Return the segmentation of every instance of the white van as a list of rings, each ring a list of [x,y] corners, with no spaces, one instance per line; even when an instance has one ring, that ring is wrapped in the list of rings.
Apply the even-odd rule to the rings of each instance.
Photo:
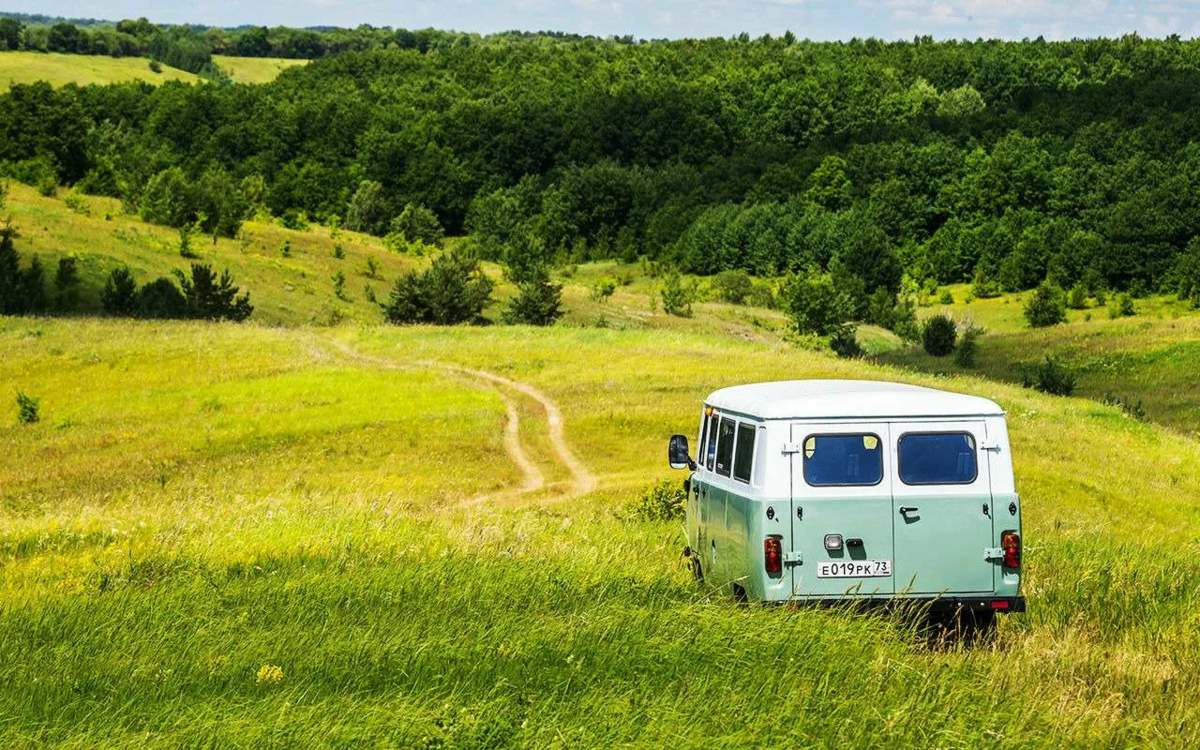
[[[687,506],[688,554],[698,577],[748,598],[765,601],[817,601],[926,599],[934,610],[970,611],[989,619],[993,613],[1024,612],[1025,600],[1019,593],[1021,566],[1021,519],[1004,411],[990,400],[904,384],[845,380],[805,380],[735,386],[713,392],[703,405],[695,460],[690,457],[686,437],[673,436],[669,452],[672,467],[692,469]]]

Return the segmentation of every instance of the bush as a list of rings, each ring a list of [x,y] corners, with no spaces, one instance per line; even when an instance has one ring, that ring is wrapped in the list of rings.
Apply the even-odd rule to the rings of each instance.
[[[1141,400],[1134,402],[1130,399],[1113,394],[1109,392],[1102,398],[1102,403],[1119,408],[1125,413],[1139,421],[1146,421],[1147,415]]]
[[[378,273],[379,267],[378,263],[373,256],[367,256],[364,264],[364,268],[363,272],[365,277],[373,279],[378,278]]]
[[[1123,292],[1113,298],[1112,305],[1109,309],[1110,318],[1115,319],[1120,317],[1136,315],[1136,309],[1134,301],[1131,295],[1127,292]]]
[[[792,322],[795,332],[802,336],[812,335],[828,339],[832,349],[842,356],[856,356],[860,351],[855,337],[856,327],[850,321],[851,301],[835,287],[831,276],[827,273],[811,272],[805,275],[794,275],[785,280],[780,289],[781,301]]]
[[[1053,395],[1068,396],[1073,393],[1076,383],[1076,378],[1070,370],[1059,364],[1047,354],[1044,362],[1038,365],[1024,367],[1022,382],[1025,387],[1032,388],[1041,392]]]
[[[238,296],[239,288],[233,284],[231,276],[227,268],[218,278],[209,265],[192,264],[190,278],[180,271],[176,271],[176,276],[187,306],[187,317],[208,320],[227,320],[238,322],[246,320],[252,313],[254,308],[249,301],[249,292]]]
[[[28,268],[21,270],[20,265],[20,257],[15,247],[15,239],[19,236],[17,230],[10,223],[6,222],[0,227],[0,314],[19,315],[42,312],[46,306],[46,298],[44,273],[40,260],[34,255]]]
[[[335,243],[332,253],[332,257],[336,259],[340,260],[345,258],[344,246],[340,243]]]
[[[114,269],[108,275],[108,281],[104,282],[104,288],[100,293],[100,304],[104,306],[104,311],[110,315],[115,315],[126,317],[132,315],[137,308],[138,296],[137,282],[133,281],[133,272],[126,266]]]
[[[943,289],[939,297],[939,303],[945,305],[949,305],[954,304],[954,298],[952,292],[948,289]]]
[[[1024,314],[1031,327],[1049,327],[1066,321],[1065,301],[1061,290],[1048,282],[1044,282],[1037,287],[1024,308]]]
[[[1087,305],[1087,289],[1081,284],[1075,284],[1067,295],[1066,306],[1071,309],[1086,309]]]
[[[408,203],[400,214],[393,219],[390,224],[390,235],[398,236],[409,243],[419,242],[436,247],[441,248],[444,240],[444,230],[436,215],[424,206],[412,203]]]
[[[21,424],[32,424],[40,421],[40,399],[26,394],[18,390],[16,398],[18,409],[18,422]]]
[[[590,294],[592,300],[600,302],[605,302],[614,294],[617,286],[617,281],[609,277],[606,277],[599,280],[592,286]]]
[[[644,489],[626,505],[625,514],[627,518],[648,521],[671,521],[682,520],[685,516],[687,497],[682,482],[674,480],[665,480]]]
[[[971,289],[971,293],[974,298],[981,299],[995,298],[1000,296],[1000,291],[998,282],[991,278],[980,269],[976,273],[974,277]]]
[[[666,275],[660,288],[660,296],[664,311],[668,314],[683,317],[690,317],[692,313],[692,304],[695,299],[695,290],[693,286],[684,282],[680,274],[675,270]]]
[[[447,325],[481,321],[483,309],[490,300],[494,283],[483,274],[477,261],[450,255],[444,255],[435,259],[431,267],[422,272],[410,271],[396,281],[388,302],[384,307],[385,321],[395,324],[425,323]]]
[[[38,180],[37,187],[38,193],[44,197],[52,197],[57,194],[58,184],[56,177],[52,173],[47,173]]]
[[[158,74],[162,72],[162,66],[160,62],[156,60],[151,59],[148,64],[148,68],[154,73]]]
[[[374,235],[382,235],[386,227],[387,205],[382,184],[378,182],[364,179],[359,185],[348,207],[345,225],[348,229]]]
[[[186,299],[178,287],[167,278],[159,278],[138,290],[130,313],[141,319],[183,319],[189,317]]]
[[[957,365],[966,368],[971,368],[975,366],[978,347],[978,339],[984,330],[974,325],[968,325],[960,337],[955,353],[955,361]]]
[[[928,319],[924,324],[922,336],[923,347],[926,353],[932,356],[939,357],[947,356],[954,351],[957,340],[957,330],[954,322],[946,315],[935,315]]]
[[[338,270],[332,277],[334,293],[337,298],[343,301],[349,301],[345,291],[345,283],[346,279],[343,271]]]
[[[57,293],[56,300],[57,307],[61,311],[68,311],[74,307],[78,296],[77,292],[79,282],[77,258],[72,254],[59,259],[58,265],[54,279]]]
[[[745,304],[754,289],[753,281],[749,274],[742,270],[726,270],[717,274],[713,281],[713,287],[719,299],[727,303],[739,305]]]
[[[512,299],[503,316],[505,323],[544,326],[553,324],[563,313],[560,307],[562,286],[552,283],[547,272],[543,268],[518,284],[518,296]]]

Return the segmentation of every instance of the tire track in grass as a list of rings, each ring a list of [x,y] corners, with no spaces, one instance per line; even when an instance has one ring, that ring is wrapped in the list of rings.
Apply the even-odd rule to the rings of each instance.
[[[521,472],[522,480],[520,486],[496,493],[478,496],[467,501],[463,505],[472,506],[530,494],[545,489],[547,484],[541,470],[525,451],[520,439],[520,416],[517,400],[509,394],[514,391],[538,403],[546,413],[549,440],[557,461],[567,470],[570,477],[569,489],[563,495],[569,499],[587,494],[597,487],[597,479],[570,448],[565,436],[564,422],[560,410],[555,402],[532,385],[486,371],[449,363],[425,360],[406,363],[360,353],[350,345],[342,342],[333,342],[334,346],[348,358],[372,366],[390,370],[438,369],[491,384],[506,405],[506,419],[504,439],[505,451]]]

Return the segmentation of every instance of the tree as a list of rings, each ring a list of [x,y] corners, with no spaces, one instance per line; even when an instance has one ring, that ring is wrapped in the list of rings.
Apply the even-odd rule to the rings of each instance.
[[[161,277],[137,290],[133,314],[141,319],[185,319],[190,317],[187,300],[177,286],[170,279]]]
[[[664,311],[668,314],[683,317],[690,317],[692,313],[692,306],[695,296],[695,291],[693,287],[685,282],[678,271],[672,270],[663,279],[659,292]]]
[[[1024,314],[1031,327],[1047,327],[1066,321],[1066,314],[1064,297],[1061,290],[1048,282],[1044,282],[1035,289],[1025,306]]]
[[[809,176],[809,187],[805,194],[806,199],[831,211],[838,211],[849,207],[853,197],[851,183],[846,173],[847,167],[846,161],[840,156],[832,155],[826,157],[815,171]]]
[[[792,275],[783,282],[780,291],[782,303],[797,333],[842,340],[853,337],[855,327],[850,321],[850,304],[843,293],[836,288],[830,274],[811,271],[804,274]]]
[[[390,234],[399,236],[409,243],[420,242],[437,247],[442,247],[444,236],[444,230],[437,217],[434,213],[423,206],[411,202],[406,204],[402,212],[391,221],[390,227]]]
[[[419,323],[449,325],[481,321],[483,309],[490,300],[494,283],[483,274],[477,261],[448,254],[435,258],[431,266],[423,271],[410,271],[397,279],[384,310],[385,321],[395,324],[408,324]]]
[[[228,320],[236,322],[245,321],[252,313],[254,308],[250,305],[248,292],[238,296],[239,288],[233,284],[228,268],[218,277],[209,265],[199,264],[192,264],[190,278],[180,271],[176,271],[176,276],[185,301],[188,317],[207,320]]]
[[[133,315],[137,306],[138,296],[138,288],[131,271],[128,267],[123,266],[112,270],[101,293],[101,302],[104,310],[110,315],[126,317]]]
[[[55,275],[56,299],[57,308],[61,311],[66,311],[73,308],[77,299],[77,290],[79,282],[77,259],[73,254],[59,259]]]
[[[11,50],[18,50],[20,46],[21,33],[23,29],[23,24],[15,19],[9,18],[0,18],[0,49]]]
[[[387,225],[388,207],[382,184],[371,180],[362,180],[349,203],[346,215],[346,227],[351,230],[379,236],[383,235]]]
[[[939,357],[947,356],[954,351],[957,340],[957,330],[954,322],[947,316],[938,314],[931,317],[924,324],[922,337],[923,347],[926,353],[932,356]]]
[[[21,280],[19,262],[19,255],[16,250],[14,240],[19,236],[16,229],[11,223],[6,221],[0,228],[0,314],[18,314],[22,306],[21,295]]]
[[[753,282],[748,273],[740,269],[723,271],[716,276],[713,281],[713,287],[717,294],[718,298],[727,303],[739,305],[744,304],[753,291]]]
[[[541,267],[518,285],[518,295],[512,299],[504,315],[504,322],[512,324],[523,324],[541,326],[551,325],[562,316],[561,303],[562,286],[551,282],[549,275],[545,268]]]

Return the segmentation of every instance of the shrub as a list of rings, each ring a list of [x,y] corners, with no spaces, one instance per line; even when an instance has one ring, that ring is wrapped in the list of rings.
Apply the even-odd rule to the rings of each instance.
[[[54,278],[57,295],[56,303],[59,310],[66,311],[74,307],[77,297],[77,290],[79,282],[77,258],[72,254],[59,259],[58,266]]]
[[[695,290],[693,286],[685,282],[677,271],[671,271],[664,278],[659,292],[664,311],[668,314],[683,317],[690,317],[692,313],[692,304],[695,299]]]
[[[335,243],[332,253],[332,257],[336,259],[340,260],[345,258],[345,254],[343,246],[341,243]]]
[[[410,202],[404,208],[402,212],[391,221],[389,229],[389,235],[397,235],[410,243],[419,242],[436,247],[441,248],[444,240],[444,230],[437,217],[433,212],[422,205],[418,205]]]
[[[297,231],[307,231],[309,227],[309,222],[304,212],[294,208],[289,208],[283,212],[280,218],[280,224],[285,228]]]
[[[435,259],[429,268],[422,272],[410,271],[397,279],[384,310],[386,321],[395,324],[425,323],[447,325],[480,321],[484,308],[490,300],[494,283],[482,273],[478,262],[453,255],[444,255]]]
[[[137,283],[133,279],[133,272],[129,270],[128,266],[122,266],[112,270],[108,275],[108,280],[104,282],[104,288],[100,293],[100,304],[104,307],[104,311],[110,315],[131,316],[137,306]]]
[[[227,269],[218,277],[209,265],[192,264],[190,278],[180,271],[176,271],[176,276],[183,295],[186,301],[187,317],[208,320],[228,320],[236,322],[245,321],[252,313],[254,308],[249,301],[249,292],[238,296],[239,288],[233,284],[231,276]]]
[[[923,347],[926,353],[932,356],[939,357],[947,356],[954,351],[957,340],[957,330],[954,322],[947,316],[938,314],[931,317],[926,321],[923,327],[922,338]]]
[[[138,290],[131,313],[142,319],[183,319],[189,317],[186,299],[178,287],[167,278],[159,278]]]
[[[1134,301],[1130,293],[1123,292],[1113,298],[1112,306],[1109,309],[1110,318],[1114,319],[1125,316],[1131,316],[1136,315],[1136,309]]]
[[[1085,309],[1087,306],[1087,289],[1081,284],[1077,284],[1072,287],[1067,296],[1066,302],[1066,306],[1071,309]]]
[[[626,505],[625,514],[627,518],[648,521],[672,521],[684,519],[685,514],[687,495],[681,482],[674,480],[666,480],[647,487]]]
[[[344,301],[349,301],[345,291],[345,283],[346,279],[343,271],[339,270],[332,276],[335,297]]]
[[[563,313],[560,307],[562,286],[552,283],[547,272],[543,268],[518,284],[518,295],[510,301],[509,306],[503,316],[505,323],[544,326],[553,324]]]
[[[18,410],[18,422],[21,424],[32,424],[40,421],[40,399],[26,394],[18,390],[16,398]]]
[[[978,299],[985,299],[999,297],[1000,291],[998,282],[985,273],[982,269],[978,269],[974,277],[971,289],[971,294]]]
[[[850,321],[851,301],[835,287],[831,276],[827,273],[811,272],[805,275],[794,275],[784,281],[780,290],[781,301],[792,322],[795,331],[802,336],[811,335],[827,338],[834,350],[844,356],[857,354],[858,346],[855,337],[856,327]]]
[[[280,249],[280,253],[281,257],[288,258],[291,256],[291,248],[290,239],[286,239]]]
[[[957,365],[966,368],[971,368],[975,366],[978,347],[978,339],[984,330],[974,325],[968,325],[961,335],[955,353],[955,361]]]
[[[721,301],[738,305],[743,305],[753,292],[754,286],[753,281],[749,274],[742,270],[726,270],[717,274],[713,281],[713,287]]]
[[[368,256],[365,261],[363,274],[368,278],[374,279],[378,277],[379,264],[372,256]]]
[[[849,358],[854,358],[862,356],[864,352],[858,342],[856,335],[856,328],[852,326],[840,330],[830,337],[829,345],[832,351],[840,357]]]
[[[1044,282],[1037,287],[1024,308],[1024,314],[1031,327],[1048,327],[1065,321],[1066,317],[1064,296],[1059,288],[1048,282]]]
[[[590,295],[592,300],[600,302],[605,302],[614,294],[617,286],[617,281],[609,277],[605,277],[597,281],[591,288]]]
[[[37,189],[39,194],[44,197],[52,197],[57,194],[58,184],[56,177],[50,173],[46,173],[37,181]]]
[[[1068,396],[1073,393],[1076,383],[1075,375],[1068,369],[1046,355],[1045,359],[1040,365],[1026,366],[1023,373],[1022,382],[1025,387],[1032,388],[1041,392],[1053,395]]]
[[[382,185],[378,182],[364,179],[359,185],[350,202],[347,212],[345,226],[349,229],[375,235],[382,235],[386,227],[387,205]]]
[[[939,297],[939,303],[945,305],[949,305],[954,304],[954,298],[952,292],[948,289],[943,289]]]
[[[154,73],[158,74],[162,72],[162,67],[161,63],[157,60],[151,59],[148,64],[148,68]]]

